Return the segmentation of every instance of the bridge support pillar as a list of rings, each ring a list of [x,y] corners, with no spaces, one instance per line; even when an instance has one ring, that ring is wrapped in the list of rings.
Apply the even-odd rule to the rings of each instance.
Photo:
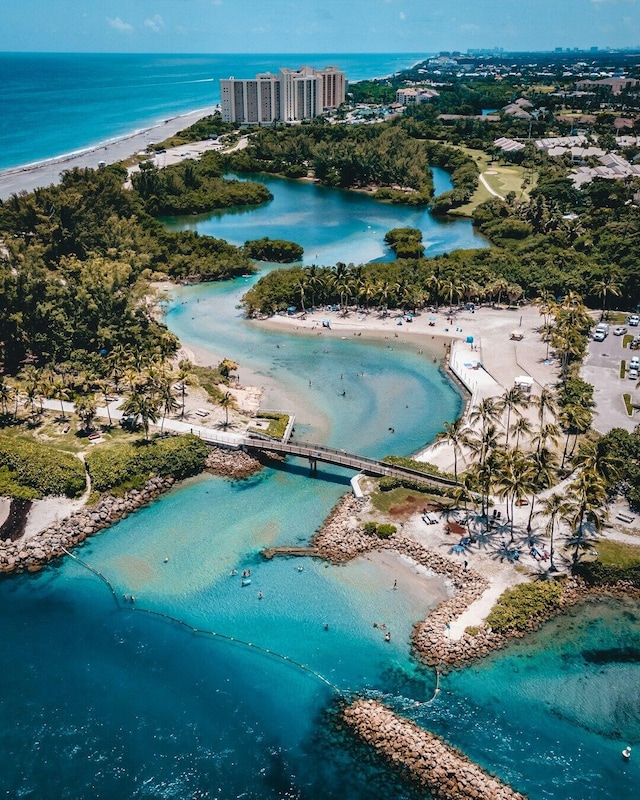
[[[315,473],[317,470],[317,461],[315,458],[309,457],[310,471],[311,473]]]

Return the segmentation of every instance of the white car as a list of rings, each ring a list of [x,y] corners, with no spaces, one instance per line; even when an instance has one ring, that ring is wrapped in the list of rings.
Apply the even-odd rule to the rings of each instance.
[[[614,328],[613,333],[614,336],[621,336],[627,333],[627,327],[623,326],[618,326]]]
[[[593,335],[593,341],[600,342],[604,341],[606,337],[606,333],[602,330],[596,330],[594,334]]]
[[[632,326],[637,327],[640,323],[640,316],[636,315],[634,315],[629,318],[629,325]]]
[[[638,370],[639,369],[633,368],[629,369],[627,377],[632,380],[638,380],[640,374]]]
[[[630,359],[629,364],[628,366],[630,370],[640,370],[640,357],[636,356],[635,356]]]

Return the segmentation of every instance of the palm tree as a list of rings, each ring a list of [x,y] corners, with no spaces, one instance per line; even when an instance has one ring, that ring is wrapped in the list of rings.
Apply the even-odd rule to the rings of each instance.
[[[483,434],[488,426],[496,422],[500,419],[500,410],[494,398],[485,398],[475,406],[469,415],[469,421],[473,426],[476,422],[481,421],[481,427]]]
[[[527,524],[527,534],[531,533],[535,504],[538,494],[548,489],[554,484],[556,477],[558,465],[558,460],[554,452],[543,446],[541,449],[528,456],[529,463],[531,468],[531,488],[530,511]]]
[[[186,383],[193,374],[193,365],[188,359],[183,359],[178,362],[178,373],[177,377],[180,385],[181,397],[181,416],[184,418],[185,408]]]
[[[568,538],[569,546],[574,547],[573,560],[573,565],[579,560],[579,551],[591,545],[589,538],[585,531],[585,521],[590,523],[599,531],[606,516],[606,483],[596,471],[582,470],[568,488],[569,493],[575,500],[575,511],[572,518],[572,523],[574,530]]]
[[[25,406],[30,406],[32,420],[35,420],[36,412],[35,404],[40,392],[41,377],[38,369],[31,365],[29,365],[22,370],[19,376],[26,396]]]
[[[171,378],[168,376],[159,382],[157,389],[157,394],[162,414],[160,432],[162,433],[166,416],[176,410],[180,407],[175,398],[172,391]]]
[[[457,469],[458,463],[458,456],[461,452],[463,444],[466,444],[470,429],[464,426],[462,419],[459,418],[450,423],[446,422],[443,423],[444,430],[436,436],[436,441],[443,442],[451,446],[453,450],[454,458],[454,478],[457,483],[458,477],[458,473]]]
[[[548,423],[543,425],[542,425],[537,434],[532,438],[532,442],[536,447],[536,453],[539,453],[546,445],[549,440],[556,444],[560,436],[560,431],[558,427],[555,423]]]
[[[152,389],[146,388],[136,388],[129,396],[122,407],[123,414],[132,416],[136,425],[139,417],[142,423],[145,437],[145,441],[149,439],[149,431],[150,423],[157,423],[158,411],[160,403],[157,394]]]
[[[227,428],[229,424],[229,409],[233,404],[234,400],[230,392],[225,392],[219,400],[219,404],[224,408],[225,412],[225,420],[224,427]]]
[[[600,441],[583,440],[578,447],[577,453],[572,457],[571,461],[573,468],[598,474],[609,486],[615,485],[620,479],[623,463],[621,457],[611,452],[610,448],[602,449]]]
[[[506,409],[507,413],[507,419],[505,427],[506,432],[505,447],[508,447],[510,427],[510,419],[512,410],[518,413],[518,409],[526,402],[524,396],[521,390],[517,387],[513,387],[505,392],[498,401],[499,414],[503,414]]]
[[[550,562],[549,571],[553,572],[557,571],[554,561],[554,540],[555,528],[557,520],[568,518],[572,513],[572,507],[570,502],[561,494],[557,492],[547,497],[542,499],[540,503],[540,509],[536,514],[546,517],[547,521],[545,527],[545,531],[550,539],[550,551],[549,549]]]
[[[568,404],[563,407],[558,416],[559,421],[566,434],[561,466],[564,470],[565,461],[567,456],[569,441],[572,434],[575,438],[572,453],[575,448],[578,436],[585,433],[591,426],[593,415],[590,409],[583,405],[573,404]]]
[[[510,433],[516,437],[516,443],[515,448],[517,452],[519,449],[520,440],[521,436],[529,436],[533,431],[531,424],[525,416],[518,416],[518,417],[509,429]]]
[[[598,296],[602,298],[602,307],[600,320],[603,320],[605,315],[607,295],[620,296],[621,292],[621,285],[618,276],[612,272],[604,276],[593,285],[592,289]]]
[[[512,451],[507,451],[504,455],[499,466],[496,477],[499,497],[506,500],[509,508],[510,534],[510,543],[514,542],[514,506],[516,502],[524,500],[532,487],[532,472],[529,460],[522,455]]]
[[[63,421],[67,419],[65,414],[64,405],[64,401],[69,401],[70,397],[70,391],[66,384],[65,379],[61,376],[58,375],[54,377],[51,390],[51,394],[52,398],[60,401],[61,407],[61,417]]]
[[[541,429],[544,423],[545,414],[548,412],[555,414],[557,405],[554,392],[544,386],[539,396],[534,397],[534,403],[538,409],[538,414],[539,426]]]
[[[15,389],[3,378],[0,378],[0,405],[4,417],[8,414],[8,406],[14,396]]]
[[[82,422],[86,432],[90,430],[97,411],[97,404],[95,395],[91,393],[81,395],[76,399],[75,404],[76,413]]]

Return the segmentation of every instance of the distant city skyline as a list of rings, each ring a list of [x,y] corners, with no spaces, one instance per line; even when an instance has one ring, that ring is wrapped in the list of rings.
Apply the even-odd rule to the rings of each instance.
[[[331,53],[372,52],[407,53],[500,48],[506,51],[543,51],[558,48],[632,48],[640,46],[640,0],[453,0],[245,0],[22,0],[0,4],[0,51],[166,53]]]

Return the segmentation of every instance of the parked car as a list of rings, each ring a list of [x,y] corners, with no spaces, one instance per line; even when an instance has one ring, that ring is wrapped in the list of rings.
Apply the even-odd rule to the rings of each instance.
[[[629,344],[629,348],[632,350],[636,350],[640,349],[640,339],[635,339]]]
[[[629,369],[627,376],[629,379],[634,380],[638,380],[640,374],[638,369],[634,368],[635,369]]]
[[[606,337],[606,333],[602,330],[596,330],[593,335],[593,341],[600,342],[604,341]]]
[[[633,369],[640,370],[640,356],[635,356],[630,359],[629,364],[629,369]]]
[[[640,323],[640,316],[637,315],[633,315],[629,317],[629,325],[632,326],[637,327]]]
[[[627,333],[627,329],[628,330],[626,326],[618,326],[614,328],[613,333],[614,336],[621,336]]]

